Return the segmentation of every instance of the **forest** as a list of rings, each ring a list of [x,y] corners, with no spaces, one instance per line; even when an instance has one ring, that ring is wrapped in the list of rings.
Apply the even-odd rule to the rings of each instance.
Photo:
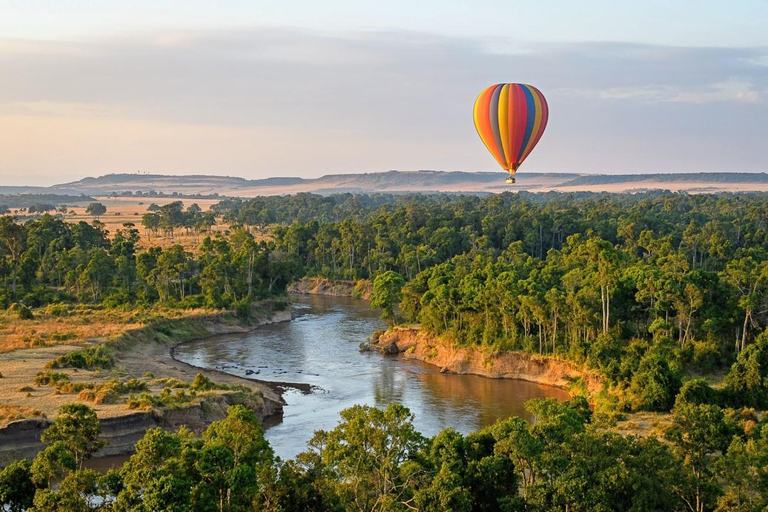
[[[21,224],[8,216],[0,218],[0,303],[24,315],[57,303],[86,302],[112,308],[152,306],[247,310],[254,301],[282,293],[289,283],[302,276],[373,283],[372,305],[393,323],[416,324],[445,342],[495,352],[518,351],[571,361],[602,377],[604,389],[590,397],[574,380],[571,402],[533,401],[528,406],[537,421],[530,424],[514,417],[467,436],[449,430],[427,439],[413,429],[410,413],[394,403],[384,411],[361,406],[343,412],[337,429],[318,433],[296,460],[280,461],[272,454],[255,419],[239,408],[199,437],[184,430],[174,433],[151,431],[137,446],[135,455],[118,471],[100,475],[82,465],[98,447],[98,433],[79,439],[85,427],[58,429],[65,434],[46,434],[50,446],[33,461],[19,461],[0,472],[0,501],[10,510],[197,510],[465,510],[469,511],[686,510],[753,511],[767,507],[768,431],[763,413],[768,396],[768,194],[638,194],[362,195],[300,195],[223,200],[207,215],[173,206],[144,215],[145,236],[173,236],[173,229],[198,229],[203,239],[193,254],[180,247],[137,249],[140,233],[130,222],[115,233],[106,233],[98,223],[68,224],[49,214]],[[641,410],[664,414],[669,424],[660,437],[623,436],[612,430],[617,421]],[[212,217],[229,228],[221,234],[208,233]],[[80,409],[78,422],[92,413]]]
[[[317,431],[304,452],[287,461],[275,457],[253,412],[242,406],[231,406],[225,419],[212,423],[199,437],[183,427],[175,433],[153,427],[136,444],[134,454],[119,469],[101,473],[87,467],[89,457],[103,445],[96,413],[85,404],[66,404],[42,435],[46,447],[33,460],[21,459],[0,470],[0,505],[4,510],[46,512],[69,511],[325,511],[332,512],[383,511],[466,512],[517,511],[757,511],[766,507],[766,462],[768,455],[768,428],[742,415],[726,414],[714,405],[679,404],[664,439],[621,436],[595,425],[589,406],[582,397],[559,403],[553,399],[534,399],[526,405],[536,418],[532,424],[515,417],[500,421],[486,429],[465,436],[449,428],[428,439],[414,429],[410,411],[394,403],[383,409],[359,405],[342,411],[339,424],[330,431]]]
[[[762,361],[768,356],[764,331],[768,317],[768,197],[760,194],[693,195],[665,193],[638,194],[567,194],[471,196],[293,196],[272,209],[269,198],[258,198],[223,213],[246,224],[260,217],[251,214],[268,208],[282,224],[273,228],[276,247],[299,258],[307,274],[338,279],[389,279],[400,276],[405,286],[393,292],[392,301],[400,302],[399,320],[415,323],[454,343],[483,347],[492,351],[516,350],[553,356],[584,364],[606,378],[609,388],[601,401],[613,410],[670,411],[680,390],[687,392],[693,386],[717,405],[763,407],[767,396],[763,384],[768,372]],[[726,374],[715,390],[700,376]],[[293,220],[312,216],[337,220]]]
[[[285,293],[286,286],[302,272],[295,260],[275,249],[274,244],[256,240],[247,230],[235,228],[226,235],[214,237],[205,236],[194,255],[177,244],[165,249],[155,246],[142,251],[138,247],[140,233],[132,223],[126,223],[111,236],[99,222],[71,224],[48,214],[21,224],[10,216],[0,217],[0,281],[0,305],[23,311],[52,304],[89,303],[111,308],[160,305],[178,308],[240,309],[246,312],[254,301]]]

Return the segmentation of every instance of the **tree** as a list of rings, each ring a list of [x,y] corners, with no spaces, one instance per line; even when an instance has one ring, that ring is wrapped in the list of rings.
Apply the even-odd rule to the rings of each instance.
[[[666,411],[670,409],[680,388],[680,379],[670,368],[665,358],[655,350],[651,348],[640,361],[638,369],[633,374],[630,387],[633,398],[633,405],[637,410],[658,411]]]
[[[382,312],[381,318],[390,320],[394,325],[395,321],[394,309],[400,301],[402,297],[402,289],[405,283],[404,278],[396,272],[391,270],[378,275],[374,278],[373,287],[369,302],[372,309],[380,309]]]
[[[10,259],[10,263],[12,274],[12,295],[15,300],[16,292],[18,272],[21,256],[26,248],[26,232],[23,226],[19,225],[14,217],[5,216],[0,219],[0,241],[8,258]]]
[[[337,490],[352,510],[375,512],[401,509],[412,502],[416,479],[424,471],[416,461],[417,454],[424,448],[425,440],[413,427],[413,417],[408,409],[398,404],[390,404],[383,410],[368,406],[356,406],[343,410],[340,414],[342,419],[339,425],[331,431],[318,431],[309,443],[310,447],[315,449],[324,467],[338,475]]]
[[[142,217],[142,225],[145,229],[149,239],[152,234],[157,235],[157,232],[160,226],[160,215],[156,213],[145,213]]]
[[[757,336],[755,341],[738,354],[737,358],[725,378],[726,387],[724,391],[727,399],[735,405],[763,408],[768,402],[768,362],[768,330]]]
[[[184,427],[177,433],[166,432],[159,427],[148,429],[142,439],[136,443],[134,453],[121,469],[120,473],[125,487],[118,497],[116,503],[116,510],[136,510],[141,511],[160,510],[172,512],[187,512],[191,510],[192,496],[192,489],[201,479],[194,466],[195,457],[200,442]]]
[[[93,409],[82,403],[70,403],[62,406],[59,410],[54,422],[42,433],[41,440],[48,445],[60,442],[74,455],[76,466],[82,468],[83,463],[107,443],[99,439],[101,431],[99,419]]]
[[[263,428],[253,412],[240,404],[229,408],[225,419],[212,423],[203,434],[204,442],[196,463],[202,479],[194,492],[213,497],[218,504],[219,511],[242,511],[251,510],[251,505],[259,489],[259,473],[273,462],[273,453],[263,435]]]
[[[107,209],[102,203],[95,202],[97,203],[91,203],[87,206],[85,210],[86,214],[90,214],[98,220],[100,216],[106,213]]]
[[[35,491],[35,486],[32,481],[31,472],[31,462],[27,459],[20,459],[11,463],[0,471],[0,509],[12,512],[22,512],[32,506],[32,501]]]
[[[674,482],[678,487],[678,493],[691,512],[702,512],[715,500],[718,490],[714,478],[713,463],[717,452],[725,450],[728,444],[729,434],[722,409],[714,405],[685,403],[675,407],[672,425],[665,433],[665,438],[673,444],[678,455],[684,461],[684,465],[689,471],[689,477],[683,482]]]

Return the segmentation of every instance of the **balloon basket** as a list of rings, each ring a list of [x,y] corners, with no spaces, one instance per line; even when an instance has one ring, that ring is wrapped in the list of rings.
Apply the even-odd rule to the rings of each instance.
[[[506,184],[511,185],[516,183],[516,182],[515,178],[510,176],[505,181]]]

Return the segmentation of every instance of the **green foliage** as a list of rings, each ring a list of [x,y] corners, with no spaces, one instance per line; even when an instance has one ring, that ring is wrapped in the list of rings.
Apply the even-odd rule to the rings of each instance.
[[[408,484],[422,470],[415,458],[425,445],[425,439],[414,429],[409,409],[396,404],[389,404],[385,410],[367,406],[354,406],[341,412],[341,423],[330,432],[318,431],[309,444],[314,447],[322,447],[317,454],[321,465],[332,469],[339,476],[339,480],[333,490],[343,502],[350,503],[358,510],[400,510],[412,499],[412,490]]]
[[[76,403],[70,403],[61,407],[53,423],[42,433],[41,440],[45,443],[51,445],[58,443],[63,443],[67,450],[73,454],[75,463],[81,469],[83,462],[104,446],[105,442],[99,439],[101,430],[99,421],[94,410],[84,404]]]
[[[27,306],[21,303],[14,303],[9,307],[9,311],[16,313],[17,317],[22,320],[30,320],[34,319],[34,315],[31,309]]]
[[[675,402],[675,398],[680,388],[680,377],[670,369],[665,358],[655,350],[649,350],[641,360],[638,368],[632,378],[630,388],[633,407],[638,410],[659,411],[669,410]]]
[[[31,468],[32,464],[28,459],[21,459],[11,463],[0,471],[0,508],[13,512],[22,512],[32,506],[32,500],[35,493],[35,486],[32,480]]]
[[[103,344],[94,344],[83,349],[65,354],[47,363],[47,367],[52,369],[61,368],[73,368],[94,370],[95,369],[108,369],[113,367],[115,363],[113,352],[110,348]]]
[[[710,507],[716,499],[718,491],[714,470],[715,453],[726,450],[731,434],[724,420],[723,410],[715,405],[683,403],[675,407],[672,425],[665,434],[666,439],[672,443],[678,456],[688,471],[683,481],[676,482],[681,488],[681,493],[688,503],[697,504],[692,509],[698,512]]]
[[[405,283],[404,278],[396,272],[392,271],[388,271],[376,276],[373,282],[373,288],[369,300],[371,308],[382,310],[381,318],[394,322],[395,317],[394,312],[395,307],[400,301],[402,296],[401,291]]]
[[[768,330],[759,335],[754,344],[747,346],[738,356],[725,379],[726,386],[724,393],[729,402],[739,405],[755,407],[765,407],[768,403]]]
[[[43,372],[38,372],[34,380],[34,384],[39,386],[44,385],[55,385],[61,382],[70,381],[70,375],[60,372],[45,371]]]
[[[0,471],[0,505],[10,510],[92,510],[98,503],[101,509],[120,511],[256,511],[319,510],[332,512],[485,511],[633,512],[657,510],[721,510],[758,511],[768,505],[765,465],[768,455],[768,424],[732,430],[723,411],[714,405],[686,403],[676,405],[665,443],[655,438],[626,437],[595,427],[587,402],[580,398],[565,402],[533,400],[526,405],[536,418],[532,423],[514,417],[465,436],[448,428],[429,440],[413,429],[413,418],[407,409],[394,403],[382,409],[360,405],[344,410],[336,429],[316,432],[306,451],[286,462],[275,457],[254,412],[242,406],[229,407],[226,418],[211,424],[199,437],[183,427],[174,433],[158,428],[149,429],[121,469],[101,475],[91,470],[79,469],[76,459],[85,437],[94,437],[86,408],[79,412],[78,428],[57,429],[55,436],[45,433],[49,445],[30,462],[20,460]]]
[[[106,213],[107,209],[102,203],[97,202],[93,202],[88,205],[85,210],[86,213],[95,217],[98,219],[100,216]]]
[[[711,387],[707,381],[703,379],[691,379],[683,384],[675,400],[675,407],[681,406],[685,404],[693,404],[700,405],[707,404],[720,405],[720,397],[717,391]]]
[[[286,286],[303,271],[296,259],[276,249],[273,243],[257,242],[251,232],[236,227],[227,235],[206,236],[201,243],[196,257],[178,244],[166,248],[151,247],[141,252],[139,230],[127,222],[110,237],[100,222],[71,224],[47,214],[22,224],[10,216],[0,217],[0,307],[19,302],[14,308],[23,319],[31,318],[25,308],[46,307],[46,314],[61,316],[69,314],[67,308],[57,303],[78,301],[125,309],[138,305],[150,306],[154,304],[188,309],[204,307],[237,309],[245,321],[250,319],[250,307],[254,301],[283,294]],[[203,212],[194,204],[184,212],[182,203],[177,201],[159,208],[158,213],[147,214],[142,221],[148,237],[157,236],[172,238],[175,230],[184,229],[197,235],[207,235],[216,221],[214,212]],[[102,209],[93,207],[94,216]]]

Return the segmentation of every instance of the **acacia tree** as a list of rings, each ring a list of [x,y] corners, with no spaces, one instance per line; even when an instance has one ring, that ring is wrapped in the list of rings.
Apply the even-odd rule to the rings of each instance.
[[[90,203],[86,208],[85,212],[93,216],[98,220],[100,216],[106,213],[107,209],[102,203],[94,202],[96,203]]]

